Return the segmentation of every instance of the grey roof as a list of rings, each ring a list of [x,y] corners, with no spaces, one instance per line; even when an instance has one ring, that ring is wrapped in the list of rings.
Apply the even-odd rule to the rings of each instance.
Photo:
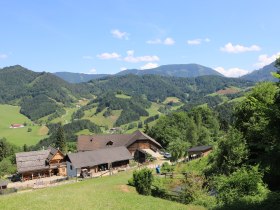
[[[34,171],[48,169],[49,167],[48,163],[59,150],[52,147],[49,147],[47,150],[35,151],[26,152],[16,153],[17,171],[20,173],[30,171]]]
[[[48,157],[47,158],[48,163],[49,162],[59,150],[55,148],[51,147],[49,147],[48,150],[50,151]]]
[[[196,146],[198,147],[193,147],[189,149],[188,148],[188,152],[204,152],[212,149],[212,146]]]
[[[86,167],[90,167],[102,164],[115,162],[124,160],[128,160],[133,158],[128,150],[123,146],[121,147],[111,147],[89,151],[74,153],[72,153],[67,155],[70,161],[76,169],[77,168]]]
[[[0,187],[7,186],[9,182],[6,180],[0,180]]]
[[[114,143],[110,146],[112,147],[116,147],[123,146],[127,147],[135,142],[135,141],[140,140],[149,140],[151,141],[159,147],[161,148],[161,145],[155,140],[144,133],[138,130],[131,134],[113,134],[93,135],[82,135],[78,137],[77,146],[78,151],[88,151],[102,148],[106,148],[108,142],[112,142]]]
[[[16,153],[16,155],[17,169],[19,173],[30,171],[32,171],[46,169],[48,168],[46,164],[46,159],[47,159],[50,152],[49,150],[43,150],[39,151],[35,151],[27,152]]]

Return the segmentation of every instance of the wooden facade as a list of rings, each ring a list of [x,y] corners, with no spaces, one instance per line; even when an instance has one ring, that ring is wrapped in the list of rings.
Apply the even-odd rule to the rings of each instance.
[[[19,153],[16,154],[16,157],[18,173],[22,175],[21,176],[22,181],[29,180],[37,179],[40,178],[54,176],[66,176],[67,174],[66,165],[63,153],[59,150],[51,147],[47,150],[35,151]]]
[[[154,151],[154,148],[160,149],[159,148],[156,144],[149,140],[137,140],[139,141],[135,141],[134,143],[127,147],[130,152],[134,157],[136,150],[141,149],[153,149]]]

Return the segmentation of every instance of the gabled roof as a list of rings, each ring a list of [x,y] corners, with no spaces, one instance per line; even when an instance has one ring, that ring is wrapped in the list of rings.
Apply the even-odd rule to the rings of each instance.
[[[89,151],[74,153],[67,154],[68,158],[75,168],[88,167],[90,167],[102,164],[115,162],[125,160],[133,159],[133,158],[128,150],[124,146],[120,147],[111,147]]]
[[[17,169],[19,173],[30,171],[40,170],[47,169],[48,167],[46,164],[46,160],[50,152],[49,150],[42,150],[40,151],[36,151],[26,152],[16,153],[16,155]]]
[[[212,146],[196,146],[198,147],[193,147],[189,149],[188,148],[188,152],[204,152],[212,149]]]
[[[16,155],[17,169],[19,173],[30,171],[42,170],[47,169],[49,168],[48,163],[59,150],[52,147],[49,147],[47,150],[35,151],[26,152],[16,153]]]
[[[127,147],[135,142],[135,141],[140,140],[149,140],[151,141],[159,147],[161,147],[161,145],[152,138],[140,131],[135,131],[134,133],[130,134],[113,134],[93,135],[82,135],[78,137],[77,146],[78,151],[88,151],[107,147],[109,146],[106,144],[110,141],[114,143],[108,147],[111,147],[116,147],[123,146]]]

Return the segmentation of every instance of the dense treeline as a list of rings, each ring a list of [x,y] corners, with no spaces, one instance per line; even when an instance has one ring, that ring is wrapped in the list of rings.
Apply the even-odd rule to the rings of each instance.
[[[0,103],[7,103],[15,105],[19,105],[22,107],[21,112],[31,119],[36,120],[44,116],[54,113],[61,106],[67,106],[74,102],[77,98],[84,97],[90,97],[90,94],[88,90],[87,85],[83,84],[70,84],[59,78],[49,73],[41,72],[43,73],[37,73],[24,68],[20,66],[10,66],[12,67],[7,67],[0,70]]]
[[[160,102],[164,101],[166,97],[172,96],[177,97],[183,101],[192,101],[202,97],[208,94],[224,88],[232,86],[241,87],[245,87],[252,86],[254,83],[243,80],[238,79],[228,78],[217,76],[204,76],[193,78],[184,78],[166,77],[155,75],[145,75],[141,76],[131,75],[125,75],[126,76],[100,78],[100,79],[91,81],[89,84],[91,84],[91,91],[95,94],[100,95],[107,91],[114,91],[119,90],[129,95],[142,94],[146,96],[149,101]]]
[[[218,136],[219,132],[219,123],[213,111],[206,106],[201,106],[193,109],[189,112],[177,112],[169,114],[170,115],[160,117],[156,124],[152,128],[148,129],[147,133],[159,142],[166,148],[170,143],[176,139],[187,142],[189,146],[207,145],[216,140]]]

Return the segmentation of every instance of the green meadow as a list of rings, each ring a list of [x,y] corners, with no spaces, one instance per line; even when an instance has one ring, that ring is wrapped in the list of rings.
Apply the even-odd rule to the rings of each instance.
[[[150,196],[143,196],[138,194],[133,187],[127,185],[127,180],[132,176],[132,172],[122,172],[116,175],[99,178],[91,179],[75,183],[63,185],[22,193],[13,194],[2,196],[0,196],[0,209],[10,210],[8,209],[34,210],[38,209],[42,210],[69,209],[73,210],[78,209],[86,209],[107,210],[111,209],[118,210],[131,210],[129,209],[138,210],[181,210],[204,210],[205,208],[198,206],[181,204],[174,202]]]
[[[20,108],[20,107],[17,106],[5,105],[0,104],[0,138],[1,138],[5,137],[8,141],[14,144],[19,146],[23,146],[25,144],[29,145],[33,145],[35,144],[40,140],[46,137],[48,132],[48,127],[36,125],[26,117],[19,112]],[[15,123],[18,124],[22,124],[26,123],[28,125],[23,128],[15,128],[17,129],[10,128],[10,125]],[[32,129],[30,130],[32,131],[28,132],[28,128]]]

